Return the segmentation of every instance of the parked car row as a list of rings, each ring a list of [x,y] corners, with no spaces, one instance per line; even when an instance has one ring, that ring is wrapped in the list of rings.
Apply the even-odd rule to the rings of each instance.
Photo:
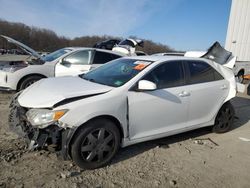
[[[94,48],[98,48],[110,50],[125,54],[126,55],[133,55],[140,56],[147,55],[145,52],[141,51],[137,51],[135,50],[137,46],[143,47],[144,46],[144,42],[141,40],[137,40],[129,38],[128,39],[122,40],[123,41],[116,39],[112,39],[101,42],[98,43],[93,46]]]
[[[211,126],[213,131],[217,133],[223,133],[229,130],[233,126],[234,116],[234,109],[230,102],[241,89],[240,84],[236,82],[232,69],[236,59],[216,42],[202,57],[169,56],[142,56],[122,57],[113,52],[86,48],[65,48],[63,52],[58,51],[45,58],[52,57],[41,64],[39,69],[44,66],[51,70],[51,76],[64,75],[71,68],[73,76],[42,79],[31,86],[16,94],[11,101],[10,108],[9,124],[12,130],[29,140],[29,149],[51,149],[55,151],[64,159],[71,159],[80,167],[86,169],[94,169],[108,164],[117,153],[119,148],[142,142],[164,137],[195,129],[202,127]],[[94,65],[96,55],[101,52],[116,57],[109,62],[84,74],[78,74],[82,71],[73,72],[79,61],[78,57],[83,58],[87,65]],[[35,65],[29,65],[19,70],[24,70]],[[57,57],[56,53],[63,53],[64,55]]]

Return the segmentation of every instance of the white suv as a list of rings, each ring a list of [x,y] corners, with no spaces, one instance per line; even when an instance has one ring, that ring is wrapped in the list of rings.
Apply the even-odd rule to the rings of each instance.
[[[23,44],[9,37],[1,36],[7,40],[7,41],[16,45],[32,56],[32,58],[29,57],[25,59],[22,55],[20,59],[20,57],[7,54],[5,55],[0,55],[0,90],[15,90],[19,91],[24,89],[35,82],[43,78],[73,75],[76,75],[88,72],[88,71],[97,67],[109,61],[122,57],[124,55],[107,50],[97,49],[91,48],[75,47],[71,47],[60,49],[45,56],[40,56],[37,52]]]

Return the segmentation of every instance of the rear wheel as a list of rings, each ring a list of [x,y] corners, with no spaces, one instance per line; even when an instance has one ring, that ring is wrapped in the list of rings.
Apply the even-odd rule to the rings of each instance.
[[[93,169],[101,167],[109,163],[118,150],[120,145],[120,134],[118,129],[115,124],[111,121],[106,119],[97,119],[90,122],[79,130],[71,145],[71,153],[73,161],[80,167],[86,169]]]
[[[24,79],[21,83],[19,87],[19,91],[24,89],[28,87],[39,80],[43,78],[42,76],[34,75],[35,76],[30,76]]]
[[[231,103],[229,102],[225,104],[221,107],[221,108],[217,115],[216,120],[215,118],[215,123],[213,127],[213,132],[218,133],[223,133],[228,131],[232,127],[234,119],[234,115],[235,115],[234,109]]]

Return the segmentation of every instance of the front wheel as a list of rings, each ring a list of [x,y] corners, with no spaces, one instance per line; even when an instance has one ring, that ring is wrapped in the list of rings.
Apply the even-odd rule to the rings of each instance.
[[[98,168],[104,166],[109,163],[118,150],[120,145],[120,134],[118,129],[115,124],[111,121],[106,119],[97,119],[90,122],[86,125],[79,129],[72,143],[71,148],[71,153],[73,161],[80,167],[84,169],[93,169]]]
[[[224,104],[219,111],[216,117],[214,126],[213,127],[213,132],[218,133],[224,133],[228,131],[233,125],[235,112],[233,107],[231,103],[229,102],[228,102]]]
[[[18,90],[20,91],[25,89],[34,83],[43,78],[43,77],[35,75],[34,76],[30,76],[26,78],[22,81]]]

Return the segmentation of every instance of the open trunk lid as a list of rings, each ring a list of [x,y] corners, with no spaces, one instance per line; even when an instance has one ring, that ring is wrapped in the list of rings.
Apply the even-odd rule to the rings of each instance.
[[[217,63],[226,67],[233,69],[234,66],[236,61],[236,57],[234,56],[233,56],[232,52],[230,52],[226,50],[221,46],[219,42],[215,42],[208,50],[207,53],[202,56],[202,58],[204,58],[212,60]],[[244,93],[245,89],[245,85],[238,82],[236,82],[236,91],[242,93]],[[235,81],[235,78],[234,79]]]
[[[208,49],[207,53],[200,57],[212,60],[219,64],[220,64],[231,69],[234,67],[236,61],[236,57],[234,57],[232,53],[226,50],[221,46],[219,42],[216,42]]]

